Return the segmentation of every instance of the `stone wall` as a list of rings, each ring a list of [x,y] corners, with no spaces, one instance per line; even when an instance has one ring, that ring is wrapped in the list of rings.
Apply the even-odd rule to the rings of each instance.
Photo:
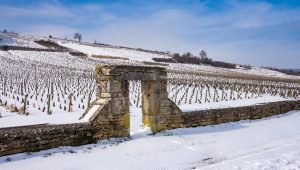
[[[27,126],[8,128],[0,128],[0,156],[8,155],[17,153],[35,151],[52,148],[60,146],[73,146],[86,144],[95,142],[97,138],[94,138],[95,128],[88,123],[84,123],[80,124],[76,124],[56,125],[39,125]]]
[[[55,50],[48,49],[38,48],[25,47],[19,46],[15,46],[3,45],[5,46],[0,46],[0,50],[8,51],[9,50],[16,50],[29,51],[33,51],[48,52],[55,52]]]
[[[62,125],[40,125],[6,128],[0,128],[0,156],[8,155],[18,153],[36,151],[53,148],[60,146],[73,146],[86,144],[95,142],[100,139],[104,139],[112,137],[128,136],[128,128],[124,126],[124,114],[112,116],[104,112],[110,108],[109,102],[104,104],[102,108],[99,108],[103,113],[98,114],[91,117],[91,123],[68,124]],[[207,110],[182,113],[175,104],[165,103],[171,107],[169,109],[170,113],[162,116],[162,120],[166,129],[203,126],[249,119],[258,119],[288,112],[294,110],[300,110],[300,101],[285,101],[281,102],[276,102],[252,106]]]
[[[250,120],[254,119],[258,119],[275,115],[286,113],[293,110],[300,110],[300,101],[284,101],[280,102],[275,102],[257,105],[240,107],[229,108],[217,109],[197,111],[190,112],[186,112],[182,114],[182,122],[181,127],[191,127],[211,125],[229,122],[233,122],[237,121],[250,119]]]

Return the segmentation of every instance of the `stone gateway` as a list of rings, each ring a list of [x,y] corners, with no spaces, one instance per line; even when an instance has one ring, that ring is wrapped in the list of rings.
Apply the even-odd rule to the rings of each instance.
[[[168,98],[167,85],[167,73],[164,67],[148,67],[126,66],[96,66],[95,75],[97,90],[97,98],[82,116],[82,119],[87,119],[95,126],[101,126],[101,129],[106,126],[107,134],[104,132],[99,133],[99,138],[114,136],[129,136],[130,132],[129,97],[129,80],[141,80],[143,124],[150,127],[153,133],[168,129],[179,127],[181,122],[180,116],[182,113],[175,103]]]

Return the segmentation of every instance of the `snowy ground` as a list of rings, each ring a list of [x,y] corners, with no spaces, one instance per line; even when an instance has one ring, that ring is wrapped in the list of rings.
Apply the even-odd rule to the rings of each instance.
[[[281,101],[288,100],[294,100],[292,99],[286,99],[279,96],[264,95],[263,97],[257,98],[247,99],[235,100],[223,101],[207,103],[199,104],[193,103],[195,104],[183,104],[179,106],[182,111],[185,112],[200,110],[218,109],[223,108],[239,107],[246,106],[256,105],[265,103]]]
[[[64,124],[75,123],[84,122],[79,120],[79,117],[83,114],[80,112],[68,112],[54,113],[51,115],[47,115],[47,113],[37,113],[31,114],[28,116],[21,115],[16,113],[12,113],[7,111],[2,107],[0,105],[0,112],[2,116],[2,118],[0,118],[0,128],[7,127],[23,126],[27,125],[46,124]]]
[[[94,144],[77,147],[64,147],[33,153],[18,154],[10,156],[0,157],[0,169],[6,170],[15,169],[29,169],[33,170],[38,169],[63,169],[65,170],[74,169],[78,170],[83,169],[185,169],[289,169],[300,169],[300,111],[293,111],[283,115],[254,121],[243,121],[212,126],[171,130],[155,135],[145,135],[148,133],[132,133],[132,138],[127,140],[119,139],[104,140]],[[137,119],[140,115],[137,116],[131,120]]]
[[[30,109],[30,115],[26,116],[15,113],[8,112],[4,108],[0,106],[0,114],[3,118],[0,118],[0,128],[7,127],[22,126],[26,125],[45,124],[59,124],[78,123],[85,122],[89,121],[85,119],[79,120],[79,119],[83,112],[83,111],[79,109],[75,109],[73,112],[61,111],[54,112],[51,116],[43,112]],[[243,99],[238,101],[225,101],[208,103],[198,104],[184,104],[179,106],[181,110],[185,112],[198,110],[202,110],[213,109],[234,107],[255,105],[257,104],[288,100],[292,99],[287,99],[277,96],[263,96],[265,97],[250,99]],[[140,133],[141,112],[142,113],[141,109],[134,106],[130,107],[131,113],[133,120],[131,120],[132,127],[134,127],[132,133]]]
[[[57,42],[62,46],[66,47],[85,53],[89,55],[100,55],[116,57],[120,57],[127,58],[131,60],[142,61],[153,61],[152,58],[170,58],[169,56],[165,55],[152,53],[140,51],[138,50],[131,50],[119,48],[99,47],[95,47],[87,45],[83,45],[75,43],[65,43]]]

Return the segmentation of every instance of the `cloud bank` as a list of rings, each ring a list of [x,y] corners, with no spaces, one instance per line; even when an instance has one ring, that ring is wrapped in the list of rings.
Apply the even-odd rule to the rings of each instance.
[[[261,66],[273,66],[287,68],[300,68],[300,7],[292,4],[277,4],[270,1],[217,1],[188,1],[181,3],[174,1],[124,1],[120,2],[116,1],[99,3],[92,2],[74,3],[56,0],[48,2],[40,1],[26,6],[12,3],[8,3],[0,4],[2,22],[1,27],[23,33],[43,35],[50,35],[72,38],[73,32],[81,32],[85,40],[142,48],[175,52],[185,52],[190,51],[195,54],[204,49],[212,59],[224,61]]]

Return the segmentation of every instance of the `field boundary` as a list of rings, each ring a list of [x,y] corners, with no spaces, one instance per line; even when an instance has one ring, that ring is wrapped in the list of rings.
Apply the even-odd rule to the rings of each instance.
[[[0,156],[8,155],[25,152],[30,152],[54,148],[61,146],[75,146],[93,143],[100,139],[105,139],[110,138],[103,135],[103,138],[99,138],[99,133],[104,133],[102,126],[94,125],[90,123],[73,123],[75,124],[55,125],[44,125],[46,124],[38,125],[24,126],[5,128],[0,128]],[[267,103],[251,106],[217,109],[199,111],[187,112],[182,113],[179,127],[172,127],[175,128],[181,128],[201,126],[212,125],[228,122],[250,119],[258,119],[272,116],[287,113],[287,112],[300,109],[300,100],[293,100],[291,101],[287,101]],[[174,124],[178,124],[175,121]]]

